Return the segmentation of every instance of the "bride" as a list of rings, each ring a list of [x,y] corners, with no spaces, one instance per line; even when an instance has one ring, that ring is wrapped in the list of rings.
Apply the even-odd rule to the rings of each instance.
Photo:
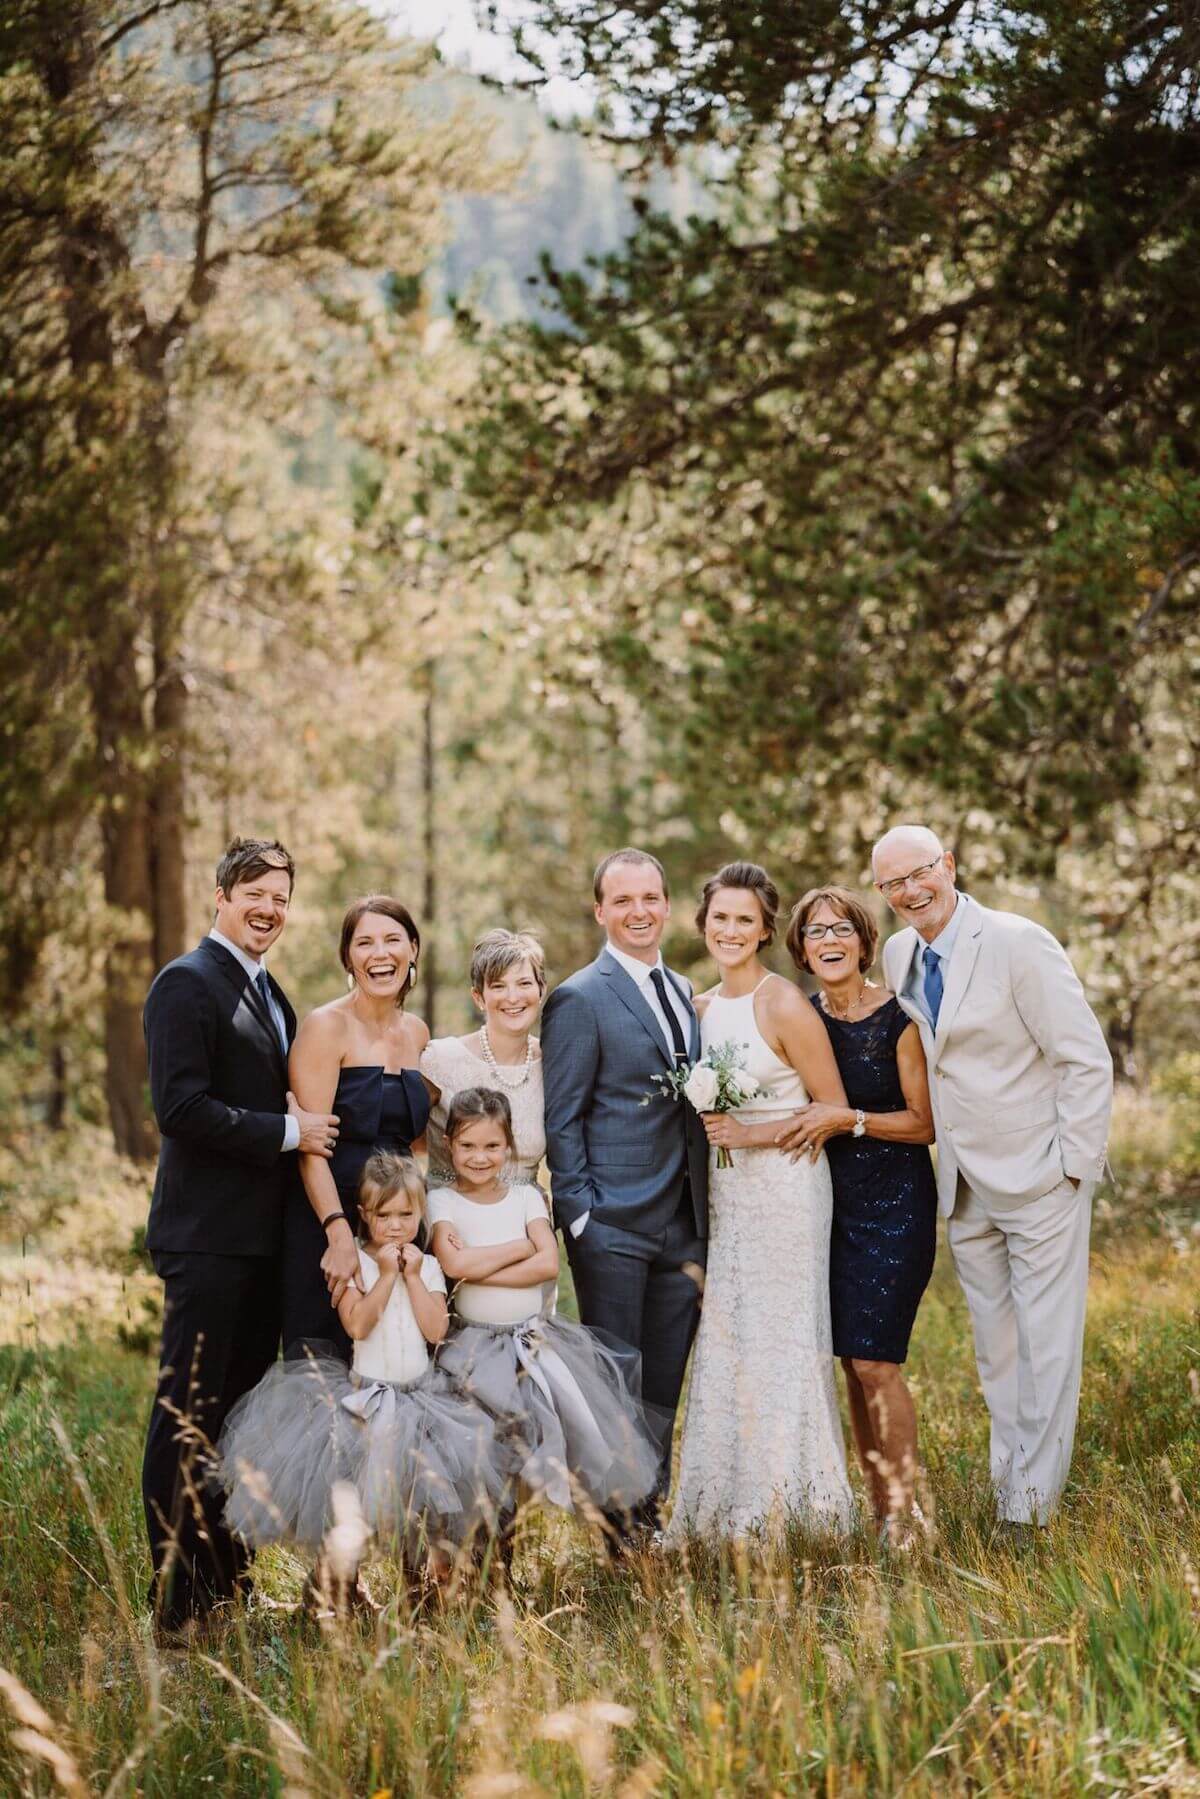
[[[834,1383],[829,1287],[832,1188],[825,1155],[795,1162],[773,1145],[786,1120],[810,1100],[845,1106],[844,1092],[827,1034],[814,1009],[793,984],[763,967],[759,953],[773,938],[780,897],[764,870],[751,862],[729,863],[706,883],[696,921],[721,975],[720,984],[695,1000],[705,1050],[731,1040],[743,1047],[745,1065],[761,1084],[764,1093],[732,1114],[703,1113],[710,1144],[710,1231],[706,1283],[683,1432],[680,1478],[666,1542],[677,1545],[691,1535],[731,1538],[780,1530],[792,1516],[812,1527],[844,1530],[853,1526],[854,1512]],[[730,1151],[732,1166],[717,1167],[717,1147]]]

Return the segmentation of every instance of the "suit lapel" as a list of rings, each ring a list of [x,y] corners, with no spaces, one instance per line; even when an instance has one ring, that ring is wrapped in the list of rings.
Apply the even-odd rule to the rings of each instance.
[[[602,951],[596,965],[600,973],[610,980],[614,994],[648,1034],[664,1065],[668,1068],[673,1067],[673,1060],[657,1020],[633,979],[606,951]]]
[[[942,1001],[939,1011],[937,1028],[934,1036],[933,1061],[938,1059],[966,991],[978,956],[983,926],[983,912],[967,898],[964,902],[966,908],[946,974]]]
[[[918,941],[917,933],[910,927],[906,927],[901,935],[904,940],[901,945],[901,961],[893,988],[898,998],[901,996],[909,981],[913,963],[917,950]]]
[[[206,936],[201,945],[214,961],[221,972],[240,995],[244,1005],[259,1027],[280,1067],[286,1072],[286,1064],[277,1028],[267,1009],[261,993],[254,981],[249,978],[244,968],[221,945]]]

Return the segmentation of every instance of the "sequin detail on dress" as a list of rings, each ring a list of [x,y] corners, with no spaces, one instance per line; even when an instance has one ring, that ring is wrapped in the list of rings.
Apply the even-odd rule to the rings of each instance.
[[[829,1272],[834,1353],[839,1356],[903,1363],[906,1359],[913,1323],[935,1261],[937,1194],[929,1148],[844,1135],[831,1139],[827,1149],[835,1196]],[[897,1062],[897,1044],[911,1021],[894,998],[862,1020],[834,1019],[813,999],[829,1035],[850,1106],[877,1114],[907,1109]]]

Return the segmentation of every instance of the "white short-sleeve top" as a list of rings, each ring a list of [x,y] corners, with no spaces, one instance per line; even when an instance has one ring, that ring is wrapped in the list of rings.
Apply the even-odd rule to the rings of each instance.
[[[492,1246],[526,1236],[528,1223],[538,1220],[549,1223],[545,1198],[537,1187],[525,1182],[512,1185],[499,1200],[485,1203],[469,1199],[454,1187],[442,1187],[429,1192],[427,1205],[430,1228],[442,1220],[454,1226],[467,1248]],[[554,1293],[554,1282],[528,1287],[509,1287],[462,1282],[457,1285],[454,1295],[455,1310],[465,1322],[487,1324],[512,1324],[537,1316]]]
[[[368,1336],[356,1342],[353,1349],[353,1368],[362,1377],[410,1385],[426,1373],[429,1365],[429,1346],[417,1322],[403,1277],[396,1281],[380,1319]],[[427,1254],[422,1258],[421,1281],[429,1292],[446,1294],[445,1277],[435,1257]],[[360,1245],[358,1255],[364,1291],[369,1293],[380,1279],[380,1270],[372,1257]]]
[[[430,1186],[454,1185],[454,1174],[444,1135],[449,1106],[457,1092],[477,1086],[504,1093],[510,1104],[516,1150],[514,1177],[518,1182],[534,1182],[546,1150],[543,1077],[540,1052],[536,1050],[527,1078],[517,1087],[496,1076],[489,1064],[457,1037],[433,1039],[421,1054],[420,1070],[439,1091],[439,1098],[432,1108],[427,1127],[427,1142]]]

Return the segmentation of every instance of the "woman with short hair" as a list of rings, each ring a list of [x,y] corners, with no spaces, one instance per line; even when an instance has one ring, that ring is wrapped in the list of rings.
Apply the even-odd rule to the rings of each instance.
[[[928,1146],[935,1139],[926,1065],[918,1031],[889,989],[867,979],[878,948],[878,928],[862,900],[845,888],[829,885],[811,889],[795,904],[787,927],[786,944],[798,971],[816,978],[819,990],[810,1000],[828,1033],[847,1097],[846,1106],[809,1104],[787,1136],[792,1149],[826,1150],[832,1177],[834,1204],[830,1251],[830,1284],[833,1348],[845,1370],[853,1431],[865,1481],[883,1542],[911,1544],[917,1453],[917,1418],[912,1398],[901,1374],[917,1310],[933,1269],[938,1198]]]
[[[480,1027],[462,1036],[438,1038],[428,1043],[421,1056],[420,1067],[431,1103],[427,1144],[430,1186],[454,1185],[455,1178],[445,1138],[446,1117],[456,1093],[465,1089],[485,1088],[503,1093],[510,1104],[515,1144],[514,1181],[535,1183],[546,1146],[541,1051],[534,1032],[546,992],[545,958],[541,945],[533,934],[498,928],[487,931],[473,947],[470,971],[471,998],[482,1016]]]

